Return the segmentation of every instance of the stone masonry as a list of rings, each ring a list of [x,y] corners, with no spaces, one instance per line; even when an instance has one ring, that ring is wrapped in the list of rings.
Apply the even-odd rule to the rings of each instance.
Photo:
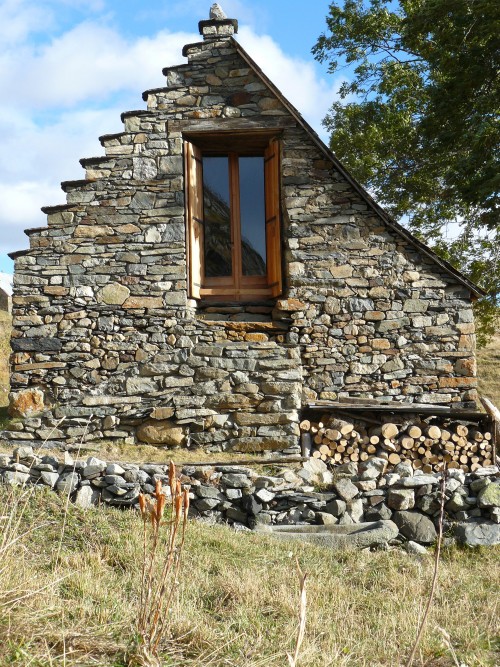
[[[305,530],[299,537],[307,539],[307,533],[314,533],[320,541],[323,530],[352,528],[357,536],[353,546],[369,546],[407,543],[431,544],[436,541],[442,501],[444,505],[446,533],[472,546],[500,544],[500,482],[498,468],[492,466],[467,474],[460,470],[449,470],[445,479],[440,475],[426,475],[402,463],[388,473],[386,460],[375,457],[367,461],[340,466],[332,473],[323,462],[311,459],[301,466],[274,467],[271,472],[230,465],[185,466],[178,472],[182,484],[190,490],[190,515],[207,522],[225,522],[240,530],[292,526],[294,531]],[[63,463],[51,455],[39,455],[29,446],[21,446],[14,450],[13,456],[0,454],[0,484],[45,487],[69,497],[81,508],[99,505],[127,508],[137,507],[140,493],[154,494],[156,482],[161,481],[168,493],[168,465],[148,464],[109,463],[95,457],[75,461],[66,453]],[[350,542],[338,536],[334,539],[342,547]],[[323,490],[319,493],[313,484],[323,484]],[[331,538],[325,544],[332,546]]]
[[[24,418],[8,436],[13,442],[67,443],[102,438],[167,445],[203,446],[208,450],[300,452],[298,426],[302,407],[317,399],[367,398],[388,401],[475,407],[474,327],[471,300],[479,290],[386,215],[359,186],[232,37],[238,24],[232,19],[214,18],[199,24],[205,41],[183,47],[187,63],[164,69],[167,86],[144,92],[147,110],[123,112],[124,132],[100,137],[106,156],[81,159],[86,179],[61,183],[67,203],[46,207],[47,227],[27,230],[31,249],[15,253],[11,415]],[[191,132],[240,131],[273,130],[281,144],[281,219],[283,293],[272,301],[225,303],[195,301],[188,296],[183,138]]]

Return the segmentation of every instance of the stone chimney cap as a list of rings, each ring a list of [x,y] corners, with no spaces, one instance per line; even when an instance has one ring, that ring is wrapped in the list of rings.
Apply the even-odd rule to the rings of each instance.
[[[219,4],[215,3],[211,6],[210,11],[209,18],[212,20],[223,20],[228,19],[226,15]]]
[[[218,40],[231,37],[234,34],[238,32],[238,21],[234,19],[228,19],[226,15],[218,3],[214,3],[210,9],[210,19],[199,21],[199,31],[204,40]]]

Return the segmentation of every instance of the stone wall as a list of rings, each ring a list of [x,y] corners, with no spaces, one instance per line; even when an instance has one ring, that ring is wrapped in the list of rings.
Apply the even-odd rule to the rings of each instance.
[[[338,467],[333,474],[321,461],[311,459],[302,466],[281,468],[268,474],[239,466],[184,466],[180,474],[181,481],[190,487],[191,506],[190,514],[205,521],[226,522],[238,528],[246,527],[299,525],[354,526],[368,523],[383,527],[379,522],[394,522],[398,529],[389,541],[396,544],[409,540],[428,545],[435,541],[441,498],[441,475],[427,475],[412,471],[411,466],[401,464],[388,473],[384,459],[373,458],[358,465],[354,463]],[[30,446],[17,448],[12,457],[0,454],[0,482],[8,484],[35,484],[48,487],[71,497],[79,506],[86,507],[102,504],[120,507],[137,507],[139,492],[153,494],[156,480],[161,480],[168,487],[168,465],[109,463],[94,457],[74,462],[69,456],[63,464],[51,455],[39,456]],[[498,468],[487,467],[466,475],[462,470],[449,470],[445,485],[446,529],[460,541],[472,544],[492,544],[500,542],[500,482]],[[316,492],[314,484],[320,484],[324,491]],[[378,531],[375,544],[380,544]]]
[[[210,449],[298,451],[299,408],[311,400],[366,397],[397,401],[475,406],[474,326],[468,286],[394,226],[390,227],[318,144],[317,139],[263,77],[230,36],[185,47],[189,63],[164,70],[168,87],[146,92],[147,110],[123,113],[124,132],[101,137],[106,157],[82,159],[86,180],[62,183],[68,203],[46,208],[48,227],[29,231],[30,251],[17,254],[15,269],[11,413],[27,418],[10,437],[14,440],[73,442],[80,439],[114,438],[168,445],[194,441]],[[274,128],[281,138],[281,168],[284,293],[276,301],[245,304],[198,303],[188,298],[186,264],[183,134],[215,128],[229,130]]]

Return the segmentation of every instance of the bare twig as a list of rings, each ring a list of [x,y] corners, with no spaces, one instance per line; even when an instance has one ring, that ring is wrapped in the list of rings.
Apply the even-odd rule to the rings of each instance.
[[[299,624],[294,655],[287,653],[288,662],[290,667],[296,667],[301,646],[305,635],[306,615],[307,603],[306,586],[305,584],[307,575],[302,572],[297,558],[296,561],[297,573],[299,578],[300,594],[299,617]]]
[[[440,505],[440,510],[438,526],[438,533],[435,552],[433,576],[428,600],[416,638],[410,655],[405,667],[411,667],[418,647],[422,637],[432,604],[438,580],[440,557],[442,543],[444,516],[445,495],[447,475],[446,464],[442,474],[441,482]]]

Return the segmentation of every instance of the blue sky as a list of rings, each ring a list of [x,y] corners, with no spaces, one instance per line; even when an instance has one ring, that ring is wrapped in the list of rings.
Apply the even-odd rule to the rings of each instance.
[[[211,0],[120,0],[0,0],[0,128],[2,147],[0,154],[0,285],[7,281],[13,265],[6,253],[29,247],[23,229],[46,225],[46,219],[40,210],[41,206],[65,203],[59,182],[84,177],[78,159],[104,154],[97,136],[121,131],[120,113],[125,110],[146,108],[141,96],[143,90],[164,85],[163,67],[184,62],[180,51],[185,43],[199,40],[198,21],[208,17]],[[329,2],[322,0],[307,3],[297,0],[224,0],[220,3],[228,16],[240,20],[239,41],[325,140],[321,122],[338,91],[341,79],[332,77],[311,55],[311,48],[324,28]]]

